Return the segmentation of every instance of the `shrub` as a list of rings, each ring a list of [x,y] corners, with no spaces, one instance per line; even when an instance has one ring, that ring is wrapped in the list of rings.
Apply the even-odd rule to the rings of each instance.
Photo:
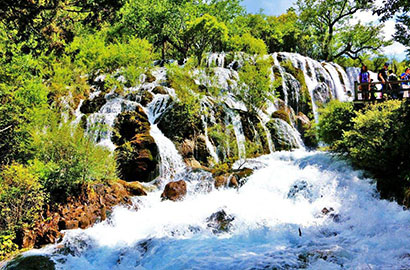
[[[355,115],[354,108],[352,103],[348,103],[342,102],[335,100],[333,100],[327,104],[326,107],[319,109],[319,129],[318,131],[319,139],[330,146],[331,148],[335,148],[343,137],[343,133],[352,129],[353,125],[353,119]]]
[[[51,122],[46,130],[41,130],[35,129],[32,133],[32,139],[29,147],[33,157],[31,163],[33,167],[40,175],[41,182],[46,190],[50,193],[53,200],[63,200],[68,196],[76,194],[82,184],[88,183],[94,181],[104,181],[113,179],[115,176],[115,164],[112,156],[108,150],[97,145],[88,137],[84,135],[84,131],[67,123],[63,123]]]
[[[266,45],[263,40],[253,37],[250,33],[246,33],[241,36],[236,35],[232,37],[229,41],[229,47],[231,51],[236,52],[243,52],[254,55],[266,55],[267,53],[267,49]]]
[[[370,106],[367,110],[357,113],[357,115],[353,120],[353,125],[352,129],[345,132],[339,148],[344,149],[348,152],[349,156],[355,165],[370,172],[376,177],[379,190],[381,191],[383,197],[390,197],[403,198],[405,187],[409,188],[409,181],[410,171],[408,167],[410,160],[408,153],[410,136],[409,137],[410,126],[408,122],[410,110],[409,105],[401,104],[397,101],[390,101]]]
[[[14,250],[16,247],[12,242],[16,231],[24,226],[25,227],[33,225],[36,220],[40,217],[46,198],[38,177],[35,173],[32,173],[30,169],[20,164],[14,163],[4,167],[0,179],[0,248],[0,258],[6,254]]]

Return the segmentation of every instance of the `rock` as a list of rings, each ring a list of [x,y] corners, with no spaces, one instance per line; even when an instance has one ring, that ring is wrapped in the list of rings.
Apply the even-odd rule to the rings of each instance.
[[[242,186],[246,183],[249,176],[253,174],[254,170],[249,168],[245,168],[235,171],[234,172],[234,176],[236,177],[238,185],[241,186]]]
[[[131,182],[137,181],[145,182],[149,182],[156,178],[159,174],[159,151],[154,139],[149,133],[150,129],[150,124],[147,116],[141,107],[138,106],[136,111],[121,113],[114,122],[114,134],[112,137],[113,142],[119,146],[115,149],[118,171],[124,181]]]
[[[144,107],[148,105],[153,99],[154,98],[153,94],[148,91],[144,91],[141,96],[140,104],[144,106]]]
[[[180,104],[174,102],[172,106],[162,114],[158,121],[158,125],[159,129],[163,132],[165,136],[169,138],[174,142],[178,143],[182,143],[185,139],[194,140],[196,134],[200,134],[203,128],[201,119],[199,115],[193,115],[192,110],[184,104]]]
[[[185,139],[182,143],[179,148],[179,151],[184,158],[192,158],[194,154],[195,143],[191,140],[187,139]]]
[[[194,150],[194,155],[195,159],[199,161],[202,164],[206,166],[209,166],[209,159],[211,156],[211,155],[206,144],[206,139],[205,135],[201,134],[202,135],[197,136],[195,141]]]
[[[168,94],[168,93],[163,86],[156,86],[152,91],[152,93],[156,94],[160,94],[164,95]]]
[[[299,112],[299,114],[295,117],[296,123],[296,127],[300,134],[306,147],[313,147],[311,148],[317,147],[318,143],[316,136],[316,134],[317,133],[309,131],[312,129],[312,124],[310,120],[306,115],[301,112]]]
[[[297,197],[297,196],[301,196],[307,199],[311,199],[312,195],[311,190],[310,192],[311,186],[304,180],[299,180],[294,183],[294,184],[290,189],[287,196],[289,199],[293,199]]]
[[[131,182],[137,181],[144,182],[149,182],[155,179],[159,174],[159,152],[154,139],[150,135],[144,134],[136,135],[134,140],[126,143],[115,149],[118,171],[124,181]]]
[[[100,95],[91,100],[85,100],[80,108],[80,111],[85,114],[89,114],[97,112],[101,109],[101,107],[105,105],[107,101],[106,100],[104,96],[105,95]]]
[[[232,216],[227,214],[224,210],[221,210],[217,212],[212,214],[211,216],[207,218],[207,227],[212,229],[213,233],[217,234],[220,233],[227,232],[231,229],[232,225],[231,226],[232,220],[233,222],[235,218]]]
[[[49,257],[40,255],[36,255],[32,256],[21,256],[13,260],[6,265],[5,270],[54,270],[55,268],[55,264]]]
[[[287,123],[281,119],[273,119],[267,123],[267,128],[270,130],[271,136],[275,146],[275,149],[279,151],[284,150],[289,150],[294,149],[299,147],[298,139],[298,135],[295,129]]]
[[[154,77],[152,73],[148,71],[145,75],[146,75],[146,79],[145,81],[149,83],[151,83],[155,81],[156,81],[155,75]]]
[[[284,120],[284,121],[290,125],[291,125],[291,123],[289,115],[285,110],[279,110],[274,112],[273,111],[271,118],[272,118],[276,119],[275,118]]]
[[[187,191],[186,181],[181,180],[176,182],[171,182],[166,185],[164,190],[162,194],[161,193],[161,198],[164,200],[168,200],[175,201],[182,200],[185,195],[186,195]]]
[[[135,111],[124,112],[118,115],[114,123],[114,132],[112,137],[112,141],[117,145],[121,145],[132,140],[136,134],[149,134],[150,128],[150,124],[147,116],[142,107],[138,106]]]
[[[195,170],[196,169],[203,169],[203,167],[196,159],[192,158],[185,158],[184,160],[185,164]]]
[[[136,196],[146,196],[147,194],[143,186],[138,182],[137,181],[133,182],[128,182],[120,180],[118,180],[119,183],[124,186],[131,195]]]
[[[238,181],[237,177],[233,174],[228,173],[226,174],[220,175],[215,177],[215,182],[214,184],[216,188],[225,187],[235,187],[235,188],[239,187]]]

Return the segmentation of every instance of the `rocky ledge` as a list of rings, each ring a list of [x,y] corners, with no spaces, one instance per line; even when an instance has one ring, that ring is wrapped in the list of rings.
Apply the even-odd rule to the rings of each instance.
[[[119,205],[127,205],[132,207],[132,202],[131,197],[136,196],[145,196],[146,192],[143,187],[139,182],[127,182],[119,180],[105,184],[94,184],[83,188],[80,196],[73,198],[68,198],[66,203],[55,206],[50,206],[44,214],[43,218],[35,223],[34,227],[23,229],[19,234],[18,239],[18,243],[21,248],[27,248],[40,247],[44,245],[56,243],[62,238],[64,230],[75,229],[80,228],[84,229],[89,227],[97,222],[105,220],[110,214],[114,206]]]

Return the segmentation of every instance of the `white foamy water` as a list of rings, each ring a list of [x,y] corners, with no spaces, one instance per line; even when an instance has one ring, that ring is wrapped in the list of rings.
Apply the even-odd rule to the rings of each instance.
[[[86,230],[68,231],[63,241],[64,249],[54,247],[32,252],[49,254],[57,263],[58,269],[85,269],[89,270],[122,269],[281,269],[407,269],[410,265],[410,214],[395,203],[378,199],[374,186],[369,179],[364,179],[360,172],[352,170],[345,162],[340,161],[325,153],[298,151],[277,153],[259,158],[248,163],[257,169],[245,185],[238,190],[230,189],[214,190],[209,193],[197,192],[198,178],[187,179],[189,192],[184,200],[179,202],[160,201],[160,191],[135,199],[138,211],[122,207],[116,207],[110,219]],[[222,209],[234,218],[230,231],[216,234],[207,225],[207,217]],[[322,214],[323,207],[335,209],[327,215]]]

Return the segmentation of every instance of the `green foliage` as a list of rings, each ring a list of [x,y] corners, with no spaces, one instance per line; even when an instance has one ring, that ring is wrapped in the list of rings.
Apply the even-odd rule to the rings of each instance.
[[[188,113],[195,117],[200,114],[200,102],[201,96],[198,85],[195,82],[192,73],[194,62],[191,60],[182,67],[177,65],[167,65],[167,78],[170,85],[175,91],[179,101],[182,104],[186,107]]]
[[[270,61],[259,56],[256,60],[252,61],[246,61],[242,67],[239,72],[240,79],[237,91],[237,95],[246,106],[249,112],[257,112],[263,108],[266,104],[269,99],[273,98],[272,93],[274,88],[276,88],[278,81],[272,83],[271,78],[271,65]]]
[[[228,30],[226,26],[223,22],[219,22],[213,15],[206,14],[198,18],[187,22],[187,28],[184,34],[184,43],[188,45],[189,50],[192,54],[196,56],[199,66],[201,63],[204,52],[219,48],[221,50],[223,43],[227,41],[228,37]]]
[[[0,234],[0,261],[1,261],[7,258],[8,255],[14,252],[18,249],[18,247],[13,241],[15,238],[16,237],[12,234],[8,233],[5,231],[1,231]]]
[[[318,123],[319,132],[318,130],[319,139],[333,148],[337,147],[340,142],[343,138],[344,132],[351,130],[353,126],[353,119],[355,116],[354,108],[352,103],[342,102],[335,100],[333,100],[327,104],[326,107],[319,109],[319,125]]]
[[[42,191],[42,186],[39,181],[38,175],[32,172],[31,169],[19,164],[14,163],[3,168],[0,180],[0,229],[13,231],[17,228],[25,224],[29,226],[33,224],[34,221],[40,217],[43,205],[46,199],[45,195]]]
[[[410,150],[408,141],[410,140],[410,102],[387,101],[383,103],[371,105],[362,111],[356,112],[352,117],[351,105],[346,105],[346,103],[330,104],[331,108],[323,110],[326,112],[320,116],[321,120],[319,124],[319,133],[322,139],[325,138],[329,144],[333,145],[335,150],[347,156],[358,168],[367,170],[376,178],[378,187],[383,198],[396,198],[399,202],[407,196],[406,193],[410,188],[410,171],[407,165],[410,161],[408,153]],[[403,203],[409,204],[408,200]]]
[[[231,167],[235,161],[239,158],[238,148],[236,138],[232,124],[225,127],[221,125],[215,125],[208,128],[208,133],[211,139],[217,147],[219,153],[220,163],[225,164]]]
[[[349,57],[355,59],[359,58],[365,53],[376,53],[381,48],[391,43],[384,41],[384,36],[382,30],[382,25],[377,26],[369,25],[363,25],[359,22],[349,26],[349,21],[356,14],[361,11],[367,11],[371,9],[373,4],[372,1],[334,0],[321,1],[309,0],[298,0],[297,5],[300,15],[300,24],[304,32],[309,33],[310,39],[309,45],[312,46],[307,53],[309,56],[327,61],[331,61],[342,56]]]
[[[29,146],[32,157],[31,165],[40,176],[40,180],[46,191],[50,193],[52,200],[64,200],[66,197],[77,193],[81,185],[95,181],[105,181],[115,179],[115,164],[109,151],[99,146],[96,146],[92,140],[84,135],[83,129],[73,127],[71,124],[51,121],[46,131],[42,128],[33,130],[31,142]]]
[[[361,167],[372,170],[382,170],[391,163],[392,152],[391,137],[395,131],[395,127],[398,123],[393,121],[394,115],[400,107],[400,102],[396,101],[390,101],[382,103],[370,106],[371,107],[362,112],[358,112],[356,117],[352,121],[353,125],[351,129],[345,131],[343,138],[343,144],[346,148],[350,156],[355,163],[360,164]]]
[[[230,50],[233,52],[244,52],[253,55],[263,55],[267,54],[267,48],[263,40],[255,38],[251,34],[247,33],[244,34],[240,36],[236,35],[230,38],[229,44]]]
[[[107,42],[107,31],[101,31],[99,32],[83,36],[76,37],[67,49],[67,53],[71,53],[75,54],[75,63],[85,71],[92,74],[96,73],[97,71],[108,72],[112,72],[120,68],[124,68],[127,69],[131,67],[145,68],[150,65],[155,56],[152,53],[152,46],[147,41],[132,37],[122,42]]]

